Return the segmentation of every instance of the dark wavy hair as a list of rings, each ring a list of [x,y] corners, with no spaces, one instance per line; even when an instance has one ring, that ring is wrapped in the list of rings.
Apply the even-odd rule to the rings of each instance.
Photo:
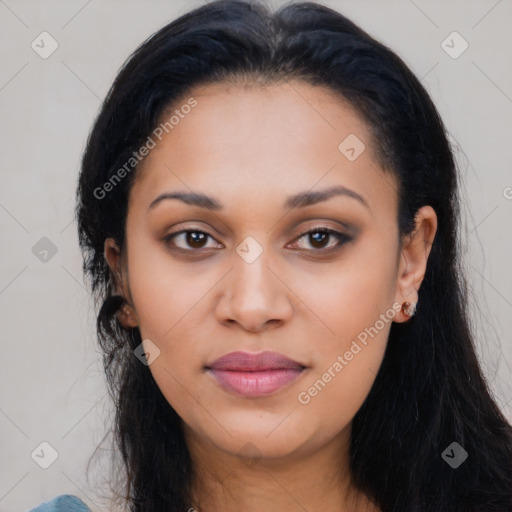
[[[97,192],[142,145],[171,106],[187,95],[194,86],[229,80],[235,83],[269,84],[297,80],[331,89],[350,102],[370,128],[381,168],[397,177],[398,185],[400,235],[411,234],[417,209],[430,204],[438,216],[438,227],[419,294],[417,314],[408,322],[392,325],[382,364],[367,398],[354,417],[350,445],[350,469],[355,485],[385,512],[512,511],[512,428],[493,399],[478,361],[469,322],[467,291],[460,259],[458,177],[453,154],[442,119],[427,92],[401,58],[341,14],[317,3],[290,3],[274,11],[260,2],[222,0],[210,2],[181,16],[148,38],[129,58],[117,76],[94,123],[84,152],[78,188],[76,213],[84,269],[98,307],[97,328],[109,389],[115,408],[114,440],[116,452],[122,455],[124,485],[121,495],[132,512],[186,511],[192,504],[190,495],[193,467],[183,434],[181,419],[163,396],[146,365],[141,364],[132,351],[142,342],[138,328],[124,329],[115,317],[124,300],[114,293],[114,278],[104,258],[104,239],[112,236],[123,249],[129,190],[137,173],[137,166],[102,199]],[[454,470],[443,458],[441,453],[455,441],[467,451],[468,459]]]

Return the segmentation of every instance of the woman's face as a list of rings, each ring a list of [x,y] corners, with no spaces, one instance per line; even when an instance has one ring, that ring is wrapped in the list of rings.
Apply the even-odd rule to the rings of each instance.
[[[125,284],[149,359],[149,369],[164,396],[184,421],[187,435],[230,454],[243,453],[249,445],[257,457],[295,456],[312,452],[345,436],[353,418],[368,394],[382,362],[391,322],[407,320],[397,306],[405,300],[415,302],[429,246],[422,242],[409,254],[400,245],[397,221],[397,184],[393,177],[379,168],[367,127],[351,107],[328,90],[297,82],[278,85],[245,87],[225,83],[198,87],[190,95],[197,103],[192,109],[176,107],[180,114],[155,141],[131,190],[126,225]],[[211,371],[213,361],[236,350],[252,354],[273,350],[300,364],[301,370],[270,370],[258,372]],[[174,193],[206,195],[212,198],[195,204],[166,196]],[[119,261],[110,239],[105,252],[113,269]]]

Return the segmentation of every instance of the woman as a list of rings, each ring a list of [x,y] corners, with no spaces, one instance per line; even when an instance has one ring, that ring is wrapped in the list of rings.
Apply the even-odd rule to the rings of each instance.
[[[464,282],[459,268],[457,178],[455,163],[441,119],[426,91],[400,58],[339,13],[314,3],[290,4],[273,13],[259,3],[220,0],[191,11],[154,34],[131,56],[114,82],[88,140],[79,181],[77,214],[84,266],[99,304],[98,333],[116,411],[115,434],[124,469],[118,503],[130,511],[307,510],[375,512],[512,511],[512,429],[492,398],[477,361],[467,317]]]

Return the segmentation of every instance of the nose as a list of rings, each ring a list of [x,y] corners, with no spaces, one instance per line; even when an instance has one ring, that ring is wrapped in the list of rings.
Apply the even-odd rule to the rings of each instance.
[[[243,330],[256,333],[282,325],[291,319],[293,312],[293,306],[290,299],[293,294],[265,255],[266,251],[264,251],[256,260],[249,263],[235,254],[234,266],[222,282],[222,294],[217,304],[216,314],[219,322],[229,327],[237,326]]]

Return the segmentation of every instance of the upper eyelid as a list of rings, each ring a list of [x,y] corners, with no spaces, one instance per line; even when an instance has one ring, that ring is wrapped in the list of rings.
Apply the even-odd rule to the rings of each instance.
[[[316,230],[321,231],[319,230],[334,231],[342,233],[340,234],[345,234],[350,235],[352,230],[348,227],[343,228],[341,227],[335,227],[319,224],[312,226],[308,228],[304,228],[304,230],[300,232],[298,237]],[[198,232],[205,233],[215,239],[215,235],[212,235],[206,228],[192,227],[186,227],[168,234],[165,236],[171,236],[179,234],[186,232]],[[348,232],[347,233],[343,233],[343,229]]]
[[[360,231],[359,227],[351,222],[345,222],[338,220],[316,218],[311,218],[300,221],[300,224],[306,223],[312,223],[312,227],[302,228],[300,234],[305,233],[314,229],[330,229],[336,231],[342,231],[348,235],[356,235]],[[218,234],[210,236],[226,236],[226,234],[211,226],[205,227],[200,227],[199,225],[185,226],[181,229],[169,234],[176,234],[185,231],[194,231],[203,232],[209,234],[209,236],[212,231]],[[295,232],[297,228],[286,228],[287,236],[292,232]],[[233,230],[229,229],[228,236],[233,234]],[[200,223],[204,222],[202,220],[198,219],[196,219]],[[182,223],[186,224],[187,220]],[[192,223],[196,221],[188,221]],[[273,227],[270,231],[271,231],[275,228]],[[334,226],[328,224],[334,224]]]

